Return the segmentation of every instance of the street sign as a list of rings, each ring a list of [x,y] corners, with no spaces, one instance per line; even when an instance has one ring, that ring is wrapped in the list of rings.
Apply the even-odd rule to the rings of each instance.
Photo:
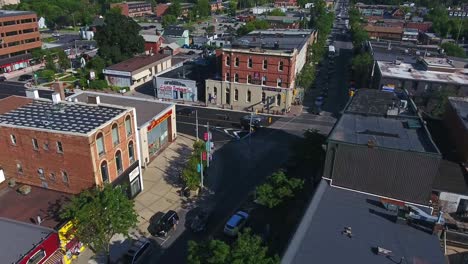
[[[211,148],[210,143],[211,142],[206,142],[205,145],[206,151],[210,151],[210,146]]]
[[[199,164],[197,164],[197,172],[200,172],[201,170],[201,165]]]
[[[208,138],[209,136],[207,132],[205,132],[204,135],[204,141],[208,141]]]

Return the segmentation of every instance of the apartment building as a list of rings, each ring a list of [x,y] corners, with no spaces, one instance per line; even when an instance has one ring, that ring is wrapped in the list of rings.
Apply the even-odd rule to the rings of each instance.
[[[41,187],[67,193],[76,194],[85,189],[105,183],[111,183],[117,186],[123,184],[129,187],[129,196],[134,197],[142,190],[142,180],[140,176],[139,139],[136,129],[136,114],[134,108],[101,104],[98,97],[90,104],[63,101],[59,93],[54,93],[51,100],[39,98],[37,90],[27,92],[28,97],[11,96],[0,101],[0,147],[3,151],[0,155],[0,165],[3,169],[7,181],[13,179],[18,183]]]
[[[0,10],[0,74],[9,72],[28,67],[31,59],[31,51],[42,46],[38,29],[37,16],[34,12],[26,11],[14,11]]]
[[[143,2],[123,2],[121,3],[113,3],[111,4],[111,8],[120,8],[121,10],[121,14],[126,16],[129,17],[140,17],[153,14],[151,3]]]

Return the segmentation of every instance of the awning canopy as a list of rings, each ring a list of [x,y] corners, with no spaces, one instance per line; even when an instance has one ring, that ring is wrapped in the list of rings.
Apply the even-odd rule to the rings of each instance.
[[[145,70],[132,76],[133,81],[134,80],[138,80],[143,78],[144,77],[149,76],[151,75],[151,71],[149,70]]]

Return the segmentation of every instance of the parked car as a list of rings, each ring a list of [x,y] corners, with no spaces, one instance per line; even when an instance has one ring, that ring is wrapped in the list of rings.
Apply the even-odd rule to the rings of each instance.
[[[243,211],[238,211],[237,213],[232,216],[231,217],[227,222],[225,225],[224,229],[224,233],[229,236],[236,236],[240,230],[245,225],[248,218],[249,218],[249,214]]]
[[[134,241],[132,245],[128,251],[127,251],[123,257],[122,261],[120,261],[120,263],[125,264],[136,264],[143,263],[145,256],[147,256],[152,250],[152,246],[150,242],[145,238],[141,238],[135,241]]]
[[[247,115],[242,117],[240,122],[242,127],[246,128],[247,130],[250,126],[250,122],[252,122],[252,127],[257,128],[261,127],[264,125],[265,121],[265,117],[260,115]]]
[[[54,37],[60,37],[60,33],[56,32],[51,35]]]
[[[198,213],[195,217],[191,223],[190,228],[193,232],[200,232],[204,230],[206,228],[209,216],[209,212],[206,210],[202,210],[198,212]]]
[[[0,76],[0,82],[6,81],[7,80],[5,76]]]
[[[195,54],[195,51],[192,50],[190,51],[186,54],[191,55]]]
[[[161,218],[157,219],[152,219],[151,223],[152,227],[152,234],[158,236],[164,237],[167,236],[168,232],[174,228],[178,223],[179,222],[179,218],[178,214],[174,211],[173,210],[169,210],[168,212],[164,214]]]
[[[192,108],[183,108],[178,110],[177,109],[176,114],[180,115],[193,116],[191,115],[195,114],[195,110]]]
[[[27,81],[32,80],[32,75],[25,74],[20,76],[19,76],[18,80],[21,81]]]

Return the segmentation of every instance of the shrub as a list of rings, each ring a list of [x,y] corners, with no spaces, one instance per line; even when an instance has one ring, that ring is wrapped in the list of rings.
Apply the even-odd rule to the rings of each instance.
[[[94,81],[90,81],[89,86],[91,89],[102,90],[108,87],[107,81],[103,80],[92,80]]]

